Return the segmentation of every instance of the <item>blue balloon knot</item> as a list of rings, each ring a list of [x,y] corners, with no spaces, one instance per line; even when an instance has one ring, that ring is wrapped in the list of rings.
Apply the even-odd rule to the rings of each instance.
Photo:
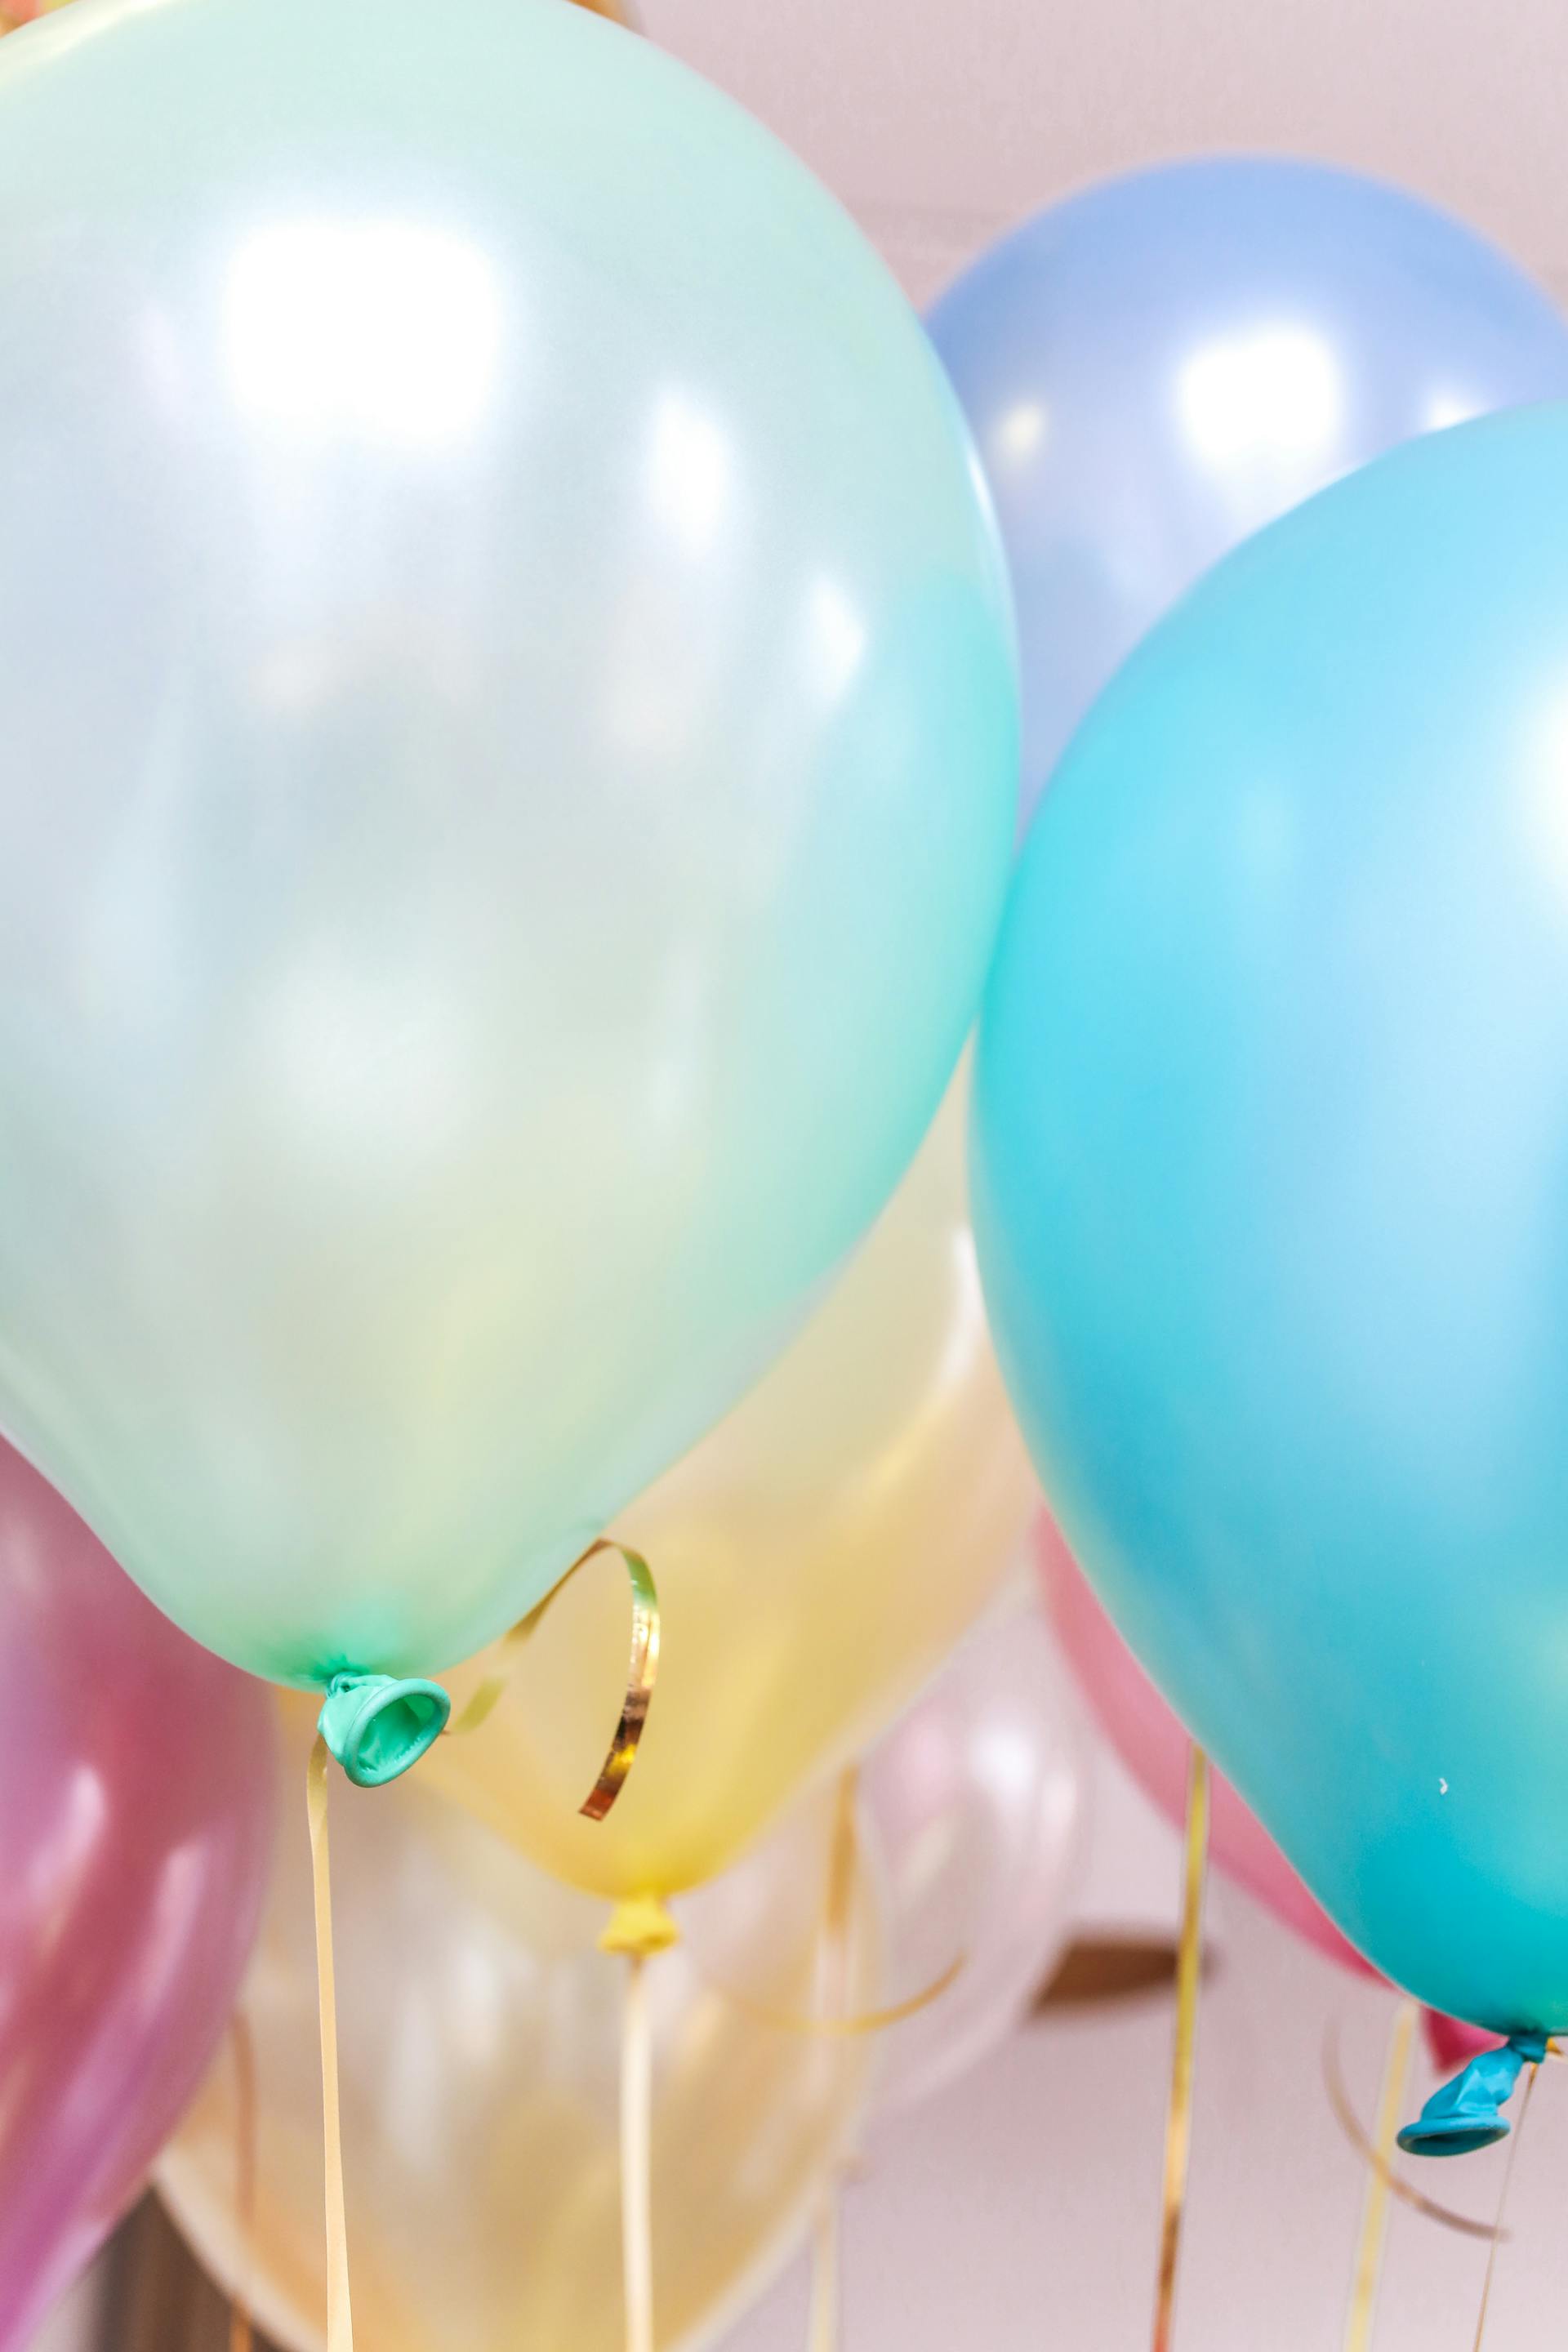
[[[1541,2063],[1546,2056],[1547,2036],[1533,2031],[1514,2034],[1501,2048],[1479,2053],[1427,2100],[1418,2119],[1400,2131],[1397,2144],[1405,2153],[1429,2157],[1458,2156],[1489,2146],[1506,2137],[1511,2127],[1500,2110],[1512,2095],[1524,2065]]]
[[[400,1776],[420,1759],[445,1728],[450,1711],[450,1696],[441,1685],[424,1680],[344,1672],[332,1675],[317,1725],[326,1745],[350,1780],[363,1787],[380,1786]]]

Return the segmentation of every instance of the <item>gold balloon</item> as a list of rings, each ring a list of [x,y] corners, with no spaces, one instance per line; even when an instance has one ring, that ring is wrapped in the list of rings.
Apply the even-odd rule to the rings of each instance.
[[[332,1883],[352,2292],[358,2352],[623,2352],[617,2087],[625,1963],[596,1948],[603,1906],[546,1878],[460,1810],[420,1787],[418,1774],[394,1788],[359,1793],[333,1777]],[[780,2257],[845,2151],[859,2111],[868,2043],[782,2031],[723,1988],[757,1990],[787,2012],[812,2010],[831,1819],[816,1807],[731,1877],[683,1906],[686,1940],[647,1963],[656,2067],[652,2142],[654,2286],[659,2345],[674,2344],[743,2293],[759,2265]],[[239,2223],[236,2058],[225,2052],[158,2168],[157,2184],[195,2250],[227,2290],[247,2278],[258,2324],[290,2352],[320,2352],[325,2296],[321,2108],[311,1895],[302,1797],[310,1711],[293,1708],[271,1900],[242,2008],[253,2042],[258,2105],[256,2217],[249,2237]],[[869,1971],[859,1969],[852,1994],[866,1999]]]
[[[558,1876],[612,1897],[678,1891],[721,1871],[801,1786],[857,1755],[911,1695],[997,1589],[1028,1520],[1036,1491],[988,1339],[968,1215],[964,1167],[967,1071],[963,1071],[895,1201],[805,1331],[752,1394],[616,1523],[615,1532],[647,1556],[663,1610],[659,1675],[640,1751],[613,1814],[597,1825],[577,1811],[595,1776],[625,1678],[628,1634],[626,1582],[607,1562],[587,1565],[558,1596],[512,1669],[505,1696],[479,1732],[438,1743],[424,1769],[440,1786]],[[501,1662],[490,1651],[450,1678],[458,1706]]]

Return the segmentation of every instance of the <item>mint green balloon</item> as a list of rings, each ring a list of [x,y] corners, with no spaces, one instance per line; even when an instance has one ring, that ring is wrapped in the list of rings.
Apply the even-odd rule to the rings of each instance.
[[[744,1390],[890,1192],[940,1097],[976,1003],[1005,879],[1016,787],[1016,699],[1005,573],[963,425],[913,315],[845,215],[748,117],[652,47],[558,0],[87,0],[0,44],[0,1421],[162,1606],[213,1649],[279,1680],[438,1670],[533,1605],[591,1538]]]

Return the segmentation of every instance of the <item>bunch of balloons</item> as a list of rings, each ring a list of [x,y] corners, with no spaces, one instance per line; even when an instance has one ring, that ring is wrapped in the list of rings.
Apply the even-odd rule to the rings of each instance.
[[[1138,1654],[1358,1952],[1431,2006],[1508,2035],[1523,2061],[1568,2021],[1568,1870],[1554,1824],[1568,1786],[1557,1729],[1568,1580],[1568,1491],[1555,1431],[1568,1345],[1568,332],[1535,289],[1466,230],[1394,192],[1311,167],[1235,162],[1169,171],[1093,192],[1007,240],[938,308],[935,326],[988,460],[1021,593],[1029,782],[1053,771],[1022,856],[979,1033],[973,1162],[982,1271],[1005,1373],[1033,1456],[1072,1549]],[[1442,2153],[1507,2127],[1444,2112],[1405,2144]]]
[[[0,2352],[10,2352],[120,2211],[205,2070],[161,2178],[194,2242],[287,2347],[318,2344],[335,2144],[321,2144],[313,1889],[295,1786],[317,1713],[350,1778],[379,1782],[430,1750],[420,1785],[352,1803],[337,1837],[344,2131],[361,2325],[384,2347],[620,2340],[625,1984],[598,1944],[608,1900],[668,1949],[647,1981],[660,2341],[711,2325],[829,2189],[872,2097],[908,2102],[971,2063],[1016,2021],[1062,1936],[1083,1813],[1076,1733],[1044,1615],[1005,1588],[1043,1484],[1086,1576],[1044,1535],[1054,1619],[1078,1674],[1161,1790],[1192,1728],[1224,1769],[1217,1853],[1322,1948],[1504,2036],[1515,2072],[1568,2017],[1559,1660],[1568,1654],[1568,1476],[1558,1433],[1568,1325],[1568,330],[1534,286],[1470,231],[1396,190],[1309,163],[1229,160],[1142,173],[1057,205],[979,258],[921,327],[842,211],[749,119],[627,28],[625,0],[106,0],[80,14],[10,0],[0,76],[0,1575],[12,1905],[0,1943]],[[577,1577],[523,1649],[510,1639],[607,1528],[654,1562],[662,1678],[633,1776],[607,1821],[579,1814],[625,1668],[624,1594]],[[1489,2136],[1472,2082],[1421,2127],[1434,2148]],[[443,1741],[447,1711],[505,1685],[480,1736]],[[1089,1585],[1182,1718],[1159,1716]],[[219,2044],[260,1921],[238,2042]]]

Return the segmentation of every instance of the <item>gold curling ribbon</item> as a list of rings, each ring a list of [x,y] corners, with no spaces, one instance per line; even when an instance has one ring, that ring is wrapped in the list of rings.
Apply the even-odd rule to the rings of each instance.
[[[255,2236],[258,2117],[254,2043],[244,2011],[237,2010],[230,2023],[236,2077],[236,2209],[240,2238],[239,2265],[230,2307],[229,2352],[253,2352],[253,2329],[250,2306]]]
[[[307,1766],[307,1803],[312,1861],[322,2084],[327,2272],[326,2352],[353,2352],[342,2148],[328,1832],[328,1748],[318,1732]]]
[[[1495,2227],[1489,2253],[1472,2352],[1482,2352],[1500,2240],[1514,2168],[1540,2069],[1539,2064],[1531,2063],[1516,2122],[1512,2131],[1500,2191]]]
[[[460,1715],[447,1725],[446,1737],[467,1736],[480,1728],[506,1690],[519,1654],[531,1638],[554,1599],[585,1563],[608,1551],[619,1552],[631,1585],[633,1619],[630,1664],[625,1698],[612,1743],[597,1779],[579,1811],[591,1821],[601,1822],[614,1806],[634,1762],[644,1730],[658,1665],[660,1644],[660,1611],[655,1581],[646,1558],[607,1537],[595,1541],[573,1564],[546,1597],[504,1637],[500,1666],[476,1691]]]
[[[1152,2342],[1152,2352],[1171,2352],[1178,2262],[1186,2194],[1201,1957],[1202,1911],[1206,1862],[1209,1789],[1207,1756],[1194,1743],[1192,1748],[1188,1781],[1183,1910],[1178,1953],[1176,2020],[1166,2127],[1161,2240]]]
[[[1331,2026],[1325,2037],[1323,2058],[1324,2082],[1331,2108],[1351,2146],[1382,2180],[1391,2195],[1439,2225],[1461,2234],[1490,2242],[1500,2234],[1492,2224],[1478,2221],[1436,2203],[1417,2190],[1395,2168],[1391,2156],[1382,2156],[1363,2129],[1346,2092],[1340,2061],[1338,2030]]]
[[[1370,2352],[1388,2216],[1393,2158],[1400,2116],[1404,2108],[1419,2004],[1407,1999],[1398,2005],[1390,2034],[1379,2100],[1375,2147],[1376,2162],[1369,2167],[1364,2190],[1360,2233],[1343,2342],[1344,2352]]]
[[[649,1958],[679,1939],[679,1928],[658,1896],[649,1894],[618,1903],[599,1938],[602,1950],[626,1955],[627,1969],[623,2003],[620,2114],[620,2155],[626,2352],[655,2352],[651,2224],[651,2136],[652,2048],[646,1972]],[[632,1596],[632,1640],[626,1695],[609,1751],[580,1813],[595,1823],[606,1818],[631,1770],[645,1727],[658,1664],[662,1624],[656,1583],[645,1557],[611,1538],[599,1538],[585,1550],[534,1610],[517,1623],[504,1639],[500,1663],[447,1727],[447,1736],[469,1736],[486,1722],[507,1688],[517,1659],[570,1577],[600,1554],[618,1551],[627,1572]]]

